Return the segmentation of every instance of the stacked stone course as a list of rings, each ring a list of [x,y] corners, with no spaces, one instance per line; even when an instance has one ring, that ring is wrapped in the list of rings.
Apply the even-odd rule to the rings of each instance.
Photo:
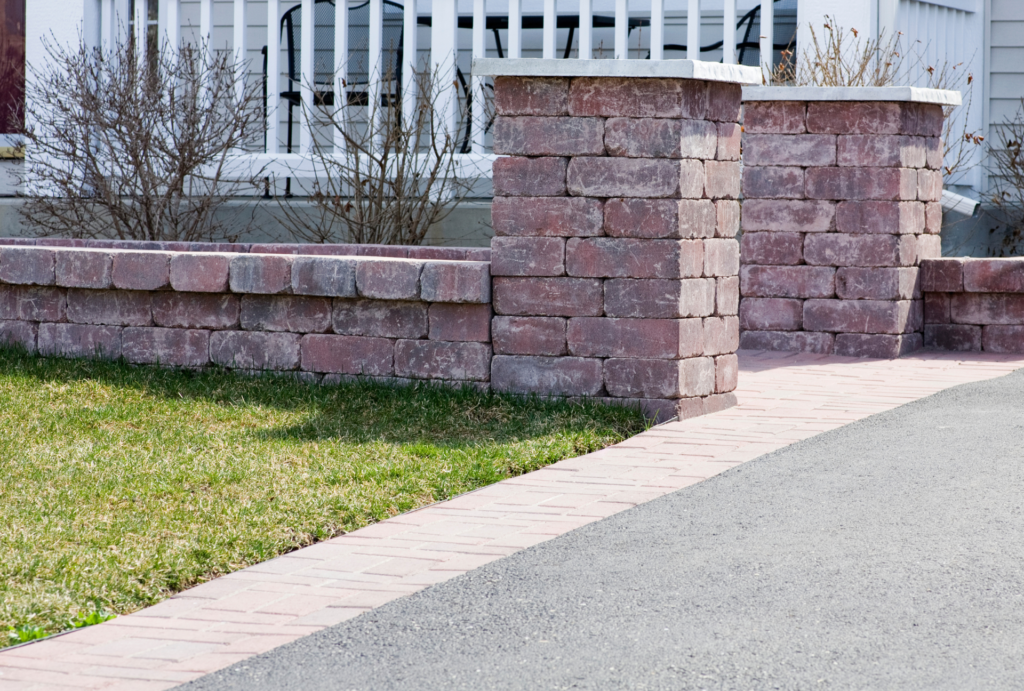
[[[0,247],[0,341],[13,342],[39,354],[75,357],[122,357],[130,363],[193,367],[218,365],[234,369],[296,371],[308,379],[361,375],[384,378],[484,382],[490,379],[490,275],[487,261],[422,260],[371,256],[298,256],[291,254],[216,253],[85,249],[11,244]]]
[[[551,395],[594,396],[639,402],[649,412],[685,418],[733,405],[738,367],[735,352],[739,344],[739,247],[735,238],[739,225],[740,85],[687,79],[582,77],[495,77],[495,99],[498,115],[494,129],[494,181],[492,266],[494,300],[492,385],[495,389]]]
[[[744,105],[744,149],[740,327],[742,348],[809,351],[828,354],[892,358],[921,347],[924,316],[917,271],[922,260],[940,257],[942,126],[942,106],[910,102],[798,101],[747,101]]]

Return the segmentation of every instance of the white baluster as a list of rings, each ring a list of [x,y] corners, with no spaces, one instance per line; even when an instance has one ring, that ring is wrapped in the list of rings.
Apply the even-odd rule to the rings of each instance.
[[[614,55],[615,59],[628,59],[628,20],[629,16],[628,7],[628,0],[616,0],[615,5],[614,46]]]
[[[436,101],[436,113],[439,121],[438,134],[448,133],[454,136],[456,131],[457,99],[455,83],[456,78],[457,40],[457,0],[432,0],[431,53],[431,66],[436,83],[433,87],[439,91]]]
[[[486,121],[484,83],[484,78],[473,74],[471,99],[474,106],[472,124],[472,152],[479,154],[485,153],[485,129]],[[473,11],[473,58],[486,58],[486,0],[474,0]]]
[[[579,19],[579,29],[578,58],[588,60],[592,58],[592,33],[593,15],[592,0],[580,0]]]
[[[735,64],[736,60],[736,0],[724,0],[723,31],[723,64]]]
[[[651,4],[650,49],[650,60],[662,60],[664,47],[664,0],[652,0]]]
[[[315,76],[314,72],[315,56],[314,36],[315,32],[314,0],[301,0],[301,31],[300,42],[301,46],[300,63],[300,92],[301,96],[300,117],[300,153],[305,154],[311,153],[313,149],[312,113],[315,108],[313,82]]]
[[[521,0],[509,0],[508,23],[508,58],[521,58],[521,53],[522,11]]]
[[[179,0],[166,0],[165,6],[165,10],[161,15],[167,46],[170,51],[176,52],[180,46],[180,11]]]
[[[760,61],[764,82],[769,85],[773,69],[774,43],[773,31],[774,27],[774,9],[773,0],[762,0],[760,15],[760,34],[759,38],[760,54]]]
[[[125,45],[129,37],[128,31],[129,27],[130,7],[129,0],[113,0],[112,5],[112,45],[119,44]]]
[[[113,33],[114,19],[114,0],[102,0],[101,5],[101,18],[100,29],[101,33],[100,37],[102,49],[105,52],[110,50],[114,39]]]
[[[348,36],[349,28],[348,0],[336,0],[335,8],[335,34],[334,38],[335,54],[335,74],[334,78],[335,110],[335,122],[340,125],[344,123],[344,115],[347,104],[347,88],[346,83],[349,54]],[[335,126],[334,135],[334,148],[337,153],[345,150],[345,138],[341,128]],[[405,0],[409,2],[415,0]]]
[[[417,81],[416,72],[419,67],[418,62],[418,17],[416,0],[404,0],[403,55],[402,75],[403,117],[405,123],[410,124],[416,122]]]
[[[247,50],[247,11],[246,0],[234,0],[233,35],[233,48],[236,58],[238,70],[237,77],[237,97],[240,103],[244,99],[246,88],[246,80],[248,71]]]
[[[280,70],[279,66],[280,52],[280,15],[279,0],[267,0],[267,99],[266,103],[267,119],[267,153],[276,154],[278,150],[278,143],[280,139],[280,119],[277,111],[279,99],[279,84]]]
[[[687,21],[687,43],[686,58],[690,60],[700,60],[700,26],[701,22],[700,11],[700,0],[688,0]]]
[[[543,17],[543,48],[542,57],[545,59],[555,59],[556,34],[557,24],[556,0],[544,0]]]
[[[384,121],[384,114],[382,110],[382,91],[384,76],[382,66],[383,29],[383,0],[369,0],[368,78],[367,92],[368,102],[368,115],[371,119],[372,146],[375,150],[379,150],[381,145],[381,126]]]
[[[147,47],[146,34],[148,15],[147,0],[135,0],[134,9],[134,36],[135,54],[137,65],[140,69],[146,64],[147,54]]]
[[[201,0],[200,7],[200,41],[204,41],[208,43],[212,51],[212,35],[213,21],[212,17],[213,7],[213,0]]]

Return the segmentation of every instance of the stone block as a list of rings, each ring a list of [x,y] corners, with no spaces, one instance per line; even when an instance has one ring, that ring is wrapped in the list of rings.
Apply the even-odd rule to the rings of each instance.
[[[563,276],[566,272],[566,242],[564,238],[548,237],[494,237],[491,242],[492,256],[490,271],[493,276]]]
[[[703,188],[703,167],[699,161],[678,161],[659,159],[649,159],[585,157],[572,159],[569,164],[566,181],[569,194],[575,196],[598,197],[629,197],[656,198],[701,197],[700,192],[693,193],[697,181],[687,178],[688,188],[681,191],[681,179],[680,166],[689,167],[700,166],[699,181],[701,192]]]
[[[137,364],[156,364],[180,367],[201,367],[209,364],[209,331],[171,328],[153,328],[127,327],[122,332],[122,355],[127,362]]]
[[[399,339],[395,345],[395,376],[419,379],[430,379],[464,381],[487,381],[490,377],[492,352],[489,344],[470,342],[448,343],[450,342]]]
[[[704,265],[704,242],[697,240],[647,240],[624,238],[572,238],[566,244],[566,269],[570,276],[584,277],[649,278],[685,278],[701,276]],[[707,242],[730,242],[728,239]]]
[[[491,364],[491,386],[493,391],[527,394],[574,396],[595,396],[603,391],[602,360],[572,357],[545,357],[510,355],[494,355]]]
[[[987,352],[1008,353],[1024,353],[1024,326],[1019,325],[985,326],[982,330],[982,349]]]
[[[158,326],[189,329],[231,329],[239,326],[240,314],[240,300],[239,295],[167,292],[154,295],[151,302],[153,321]]]
[[[834,355],[853,357],[894,359],[915,351],[923,347],[923,340],[921,334],[917,333],[899,336],[895,335],[869,334],[853,334],[845,333],[836,335],[835,344],[833,350]]]
[[[291,256],[250,254],[232,257],[230,261],[229,276],[230,291],[237,293],[264,294],[275,294],[291,292],[291,266],[293,260]]]
[[[942,212],[941,203],[935,202],[929,202],[924,204],[925,208],[925,225],[924,232],[931,234],[940,234],[942,226]]]
[[[607,235],[615,237],[646,238],[677,238],[681,236],[679,209],[682,202],[670,199],[641,199],[618,198],[606,200],[604,208],[604,231]],[[688,203],[700,204],[705,200],[683,200]]]
[[[744,232],[753,231],[818,232],[827,232],[835,228],[836,205],[829,201],[811,200],[746,199],[742,209],[742,227]]]
[[[679,399],[675,401],[676,420],[681,421],[704,415],[704,399],[697,397]]]
[[[932,259],[921,262],[921,290],[925,292],[961,292],[964,288],[964,270],[966,262],[964,258],[945,258],[941,259]],[[975,292],[986,292],[984,291],[971,291]]]
[[[555,317],[509,317],[495,316],[492,321],[492,343],[495,354],[523,355],[561,356],[567,354],[566,330],[567,324],[566,319]]]
[[[670,119],[659,119],[611,118],[607,121],[605,135],[605,145],[610,156],[645,158],[681,158],[682,126],[683,121]],[[717,134],[714,123],[699,121],[714,134],[709,139],[713,158]],[[703,139],[708,139],[706,131]]]
[[[924,329],[923,340],[925,348],[953,351],[982,351],[982,326],[955,324],[925,324]],[[1020,328],[1018,327],[987,327],[991,328]]]
[[[254,295],[246,295],[241,298],[241,308],[240,321],[242,329],[249,331],[281,331],[297,333],[320,333],[328,331],[331,327],[332,315],[331,301],[327,298],[319,297]]]
[[[915,236],[904,236],[901,240],[905,242],[908,241],[914,243],[915,253],[915,264],[919,264],[926,260],[941,259],[942,250],[941,237],[937,235],[917,235]]]
[[[152,324],[151,297],[149,293],[138,291],[87,290],[71,289],[67,295],[67,318],[70,322],[99,325],[132,326],[147,326]]]
[[[492,280],[493,304],[495,314],[517,316],[599,316],[603,311],[602,281],[594,279],[568,278],[536,278],[496,277]]]
[[[420,274],[424,264],[415,260],[385,259],[365,259],[358,262],[356,268],[356,286],[358,294],[365,298],[388,300],[417,300],[420,296]]]
[[[831,354],[834,346],[835,335],[829,333],[798,331],[741,331],[740,348],[746,350],[759,350],[793,352],[806,352],[820,354]]]
[[[739,365],[738,360],[738,356],[734,353],[730,353],[714,358],[715,366],[715,393],[726,393],[734,391],[738,384]]]
[[[741,88],[739,84],[722,82],[707,82],[707,94],[708,102],[706,119],[713,121],[731,123],[739,122],[742,105]]]
[[[102,326],[83,324],[43,323],[38,326],[38,351],[40,355],[80,358],[118,359],[121,355],[121,328],[114,326]]]
[[[930,137],[940,137],[943,132],[943,124],[944,120],[942,107],[936,104],[914,103],[901,103],[901,111],[900,130],[903,134]]]
[[[960,323],[980,325],[999,324],[1024,324],[1024,295],[1017,294],[970,293],[955,293],[950,295],[950,314],[952,323]]]
[[[863,268],[846,267],[836,270],[836,294],[840,299],[853,300],[909,300],[920,296],[918,285],[919,269],[915,267],[901,268]]]
[[[716,288],[715,279],[704,278],[681,280],[652,280],[614,279],[606,281],[604,287],[605,315],[611,317],[664,319],[709,316],[715,312]]]
[[[740,197],[741,183],[741,168],[739,162],[727,161],[705,161],[704,165],[705,171],[705,196],[711,199],[736,199]]]
[[[299,295],[334,297],[353,297],[357,296],[356,283],[356,272],[357,260],[337,257],[311,257],[301,256],[294,259],[291,270],[292,293]]]
[[[917,200],[924,202],[940,202],[943,185],[942,171],[921,169],[917,171],[918,188],[917,191]]]
[[[591,318],[583,317],[568,320],[567,339],[569,351],[573,356],[590,357],[651,358],[675,359],[703,353],[703,330],[699,319],[645,319]]]
[[[213,363],[225,367],[236,369],[267,370],[293,370],[299,366],[300,348],[300,335],[291,333],[248,332],[238,331],[216,331],[210,335],[210,358]]]
[[[778,134],[749,134],[743,138],[743,156],[744,164],[750,166],[831,166],[836,164],[837,143],[835,135],[823,134],[800,134],[796,135]]]
[[[739,346],[739,319],[734,316],[715,316],[703,318],[704,355],[720,355],[735,352]]]
[[[734,393],[731,392],[727,393],[710,395],[701,399],[703,407],[703,414],[707,415],[723,411],[738,404],[738,399]]]
[[[916,244],[914,236],[875,235],[861,235],[834,233],[826,234],[808,234],[805,239],[803,255],[807,264],[830,266],[884,267],[912,266],[916,264]]]
[[[715,237],[726,238],[733,238],[739,233],[741,220],[740,202],[727,200],[720,200],[715,202],[716,214],[716,220]]]
[[[715,378],[714,360],[701,357],[681,360],[642,359],[625,359],[611,358],[604,361],[604,384],[608,395],[618,397],[673,398],[708,395],[714,392]]]
[[[761,167],[745,166],[742,172],[742,189],[743,195],[746,200],[757,198],[766,199],[803,199],[805,195],[804,169],[797,167]]]
[[[389,377],[394,375],[394,341],[385,338],[333,335],[310,334],[302,337],[299,345],[301,366],[301,370],[324,373],[336,373],[377,377]]]
[[[740,287],[741,285],[739,276],[730,276],[726,277],[721,277],[716,279],[715,297],[715,314],[722,316],[732,316],[738,314],[740,295]]]
[[[803,263],[804,234],[799,233],[785,232],[745,232],[741,238],[741,248],[740,253],[744,264],[769,265],[794,265]]]
[[[711,277],[734,276],[738,274],[740,265],[739,242],[734,239],[715,238],[704,241],[704,270],[704,276]]]
[[[450,304],[438,303],[430,306],[428,314],[429,320],[429,329],[428,336],[431,340],[457,342],[465,341],[480,342],[490,342],[491,308],[489,304]]]
[[[742,331],[796,331],[803,329],[803,301],[796,299],[770,298],[757,298],[743,297],[740,302],[739,317],[739,326]]]
[[[527,117],[497,116],[493,128],[493,149],[495,154],[521,156],[602,156],[605,152],[605,121],[597,118],[561,117]]]
[[[583,78],[572,79],[569,94],[569,115],[589,117],[669,118],[704,119],[707,113],[708,101],[708,91],[707,82],[691,80],[648,78],[640,79],[611,77]]]
[[[745,104],[744,109],[744,128],[746,132],[753,134],[761,133],[774,134],[800,134],[807,131],[806,124],[807,103],[797,101],[791,102],[777,101],[752,101]]]
[[[740,283],[742,295],[749,297],[807,298],[830,298],[836,296],[836,271],[833,267],[810,266],[777,266],[743,265],[740,270]]]
[[[1024,259],[1018,257],[994,259],[931,259],[923,263],[928,279],[926,290],[953,292],[959,291],[957,269],[962,267],[963,281],[963,288],[966,292],[1017,293],[1024,293]]]
[[[119,252],[112,255],[112,283],[115,288],[126,290],[143,290],[147,291],[162,290],[170,288],[169,264],[171,255],[163,252]]]
[[[568,114],[569,79],[565,78],[500,76],[494,78],[494,101],[497,114],[512,116],[560,116]]]
[[[491,210],[493,231],[497,237],[510,236],[585,237],[602,235],[606,218],[605,205],[601,200],[595,199],[555,197],[494,197]]]
[[[58,251],[55,257],[55,281],[58,286],[80,288],[105,289],[111,287],[112,258],[109,252],[92,250]]]
[[[897,201],[907,198],[912,200],[916,198],[916,188],[912,195],[905,184],[903,169],[893,168],[855,168],[824,167],[820,168],[808,168],[805,175],[805,189],[806,197],[812,199],[839,200],[890,200]]]
[[[814,133],[849,134],[899,134],[901,130],[901,108],[899,103],[885,102],[862,102],[848,101],[836,102],[822,101],[808,103],[807,112],[807,130]]]
[[[925,167],[934,170],[941,170],[942,166],[944,152],[942,142],[940,137],[936,136],[934,137],[927,137],[923,139],[925,150],[925,156],[926,158]]]
[[[31,354],[37,351],[37,337],[38,325],[33,322],[10,320],[0,320],[0,344],[7,347],[14,346],[23,348]]]
[[[0,282],[11,284],[48,286],[55,284],[55,251],[51,249],[27,246],[4,246],[0,252]]]
[[[499,157],[494,162],[492,168],[492,180],[495,197],[557,197],[566,195],[566,170],[569,159],[552,157],[533,158],[521,157]]]
[[[924,314],[925,324],[947,324],[951,322],[950,303],[950,298],[949,294],[943,293],[924,293]]]
[[[489,304],[491,299],[491,266],[489,262],[477,262],[461,261],[459,262],[427,262],[424,266],[420,277],[421,289],[420,299],[431,302]]]
[[[923,138],[892,135],[840,135],[838,139],[837,162],[839,166],[868,167],[895,167],[918,168],[924,167],[926,160],[926,152],[923,142]]]
[[[0,320],[35,321],[57,322],[64,321],[66,313],[66,298],[65,291],[57,288],[28,286],[10,286],[0,285]]]
[[[918,316],[910,301],[844,300],[829,300],[809,299],[804,303],[803,324],[806,331],[818,331],[860,334],[898,334],[920,330],[923,320],[923,312]]]
[[[717,147],[715,159],[725,161],[737,161],[741,159],[742,139],[742,128],[738,123],[730,122],[721,122],[717,124]]]
[[[172,289],[176,291],[189,292],[220,293],[229,292],[229,269],[231,256],[222,254],[193,253],[172,255],[169,265],[169,278]]]
[[[345,335],[396,338],[426,338],[428,334],[428,307],[426,303],[376,300],[353,300],[335,299],[333,306],[333,329],[335,333]]]
[[[836,208],[836,230],[841,233],[866,234],[919,234],[925,231],[925,204],[918,202],[877,201],[841,201]]]

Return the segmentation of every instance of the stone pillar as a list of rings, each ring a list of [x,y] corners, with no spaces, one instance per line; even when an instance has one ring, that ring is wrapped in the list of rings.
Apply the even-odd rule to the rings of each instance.
[[[650,61],[614,61],[618,77],[584,76],[573,72],[581,61],[592,75],[599,61],[525,60],[523,73],[495,77],[496,120],[494,126],[494,183],[492,265],[494,307],[492,385],[497,390],[556,395],[604,397],[633,402],[660,419],[691,417],[734,405],[738,366],[735,352],[739,344],[738,308],[740,152],[740,74],[749,82],[757,79],[756,67],[718,70],[731,79],[638,76],[652,73]],[[693,76],[702,63],[675,60]],[[621,76],[636,62],[637,76]]]
[[[918,275],[920,260],[940,256],[942,132],[943,106],[959,104],[959,93],[894,87],[853,89],[772,87],[744,89],[742,258],[740,324],[743,349],[793,350],[852,356],[893,358],[922,346],[923,310]]]

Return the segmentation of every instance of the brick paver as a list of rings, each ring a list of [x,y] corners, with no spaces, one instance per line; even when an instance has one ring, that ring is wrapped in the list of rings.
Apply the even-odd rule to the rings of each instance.
[[[0,690],[39,691],[52,689],[163,690],[291,641],[568,531],[697,482],[773,450],[956,385],[998,377],[1024,365],[1024,355],[922,352],[897,360],[871,360],[809,354],[740,352],[739,406],[712,415],[662,425],[607,449],[559,463],[298,551],[195,587],[151,608],[97,626],[0,653]]]

